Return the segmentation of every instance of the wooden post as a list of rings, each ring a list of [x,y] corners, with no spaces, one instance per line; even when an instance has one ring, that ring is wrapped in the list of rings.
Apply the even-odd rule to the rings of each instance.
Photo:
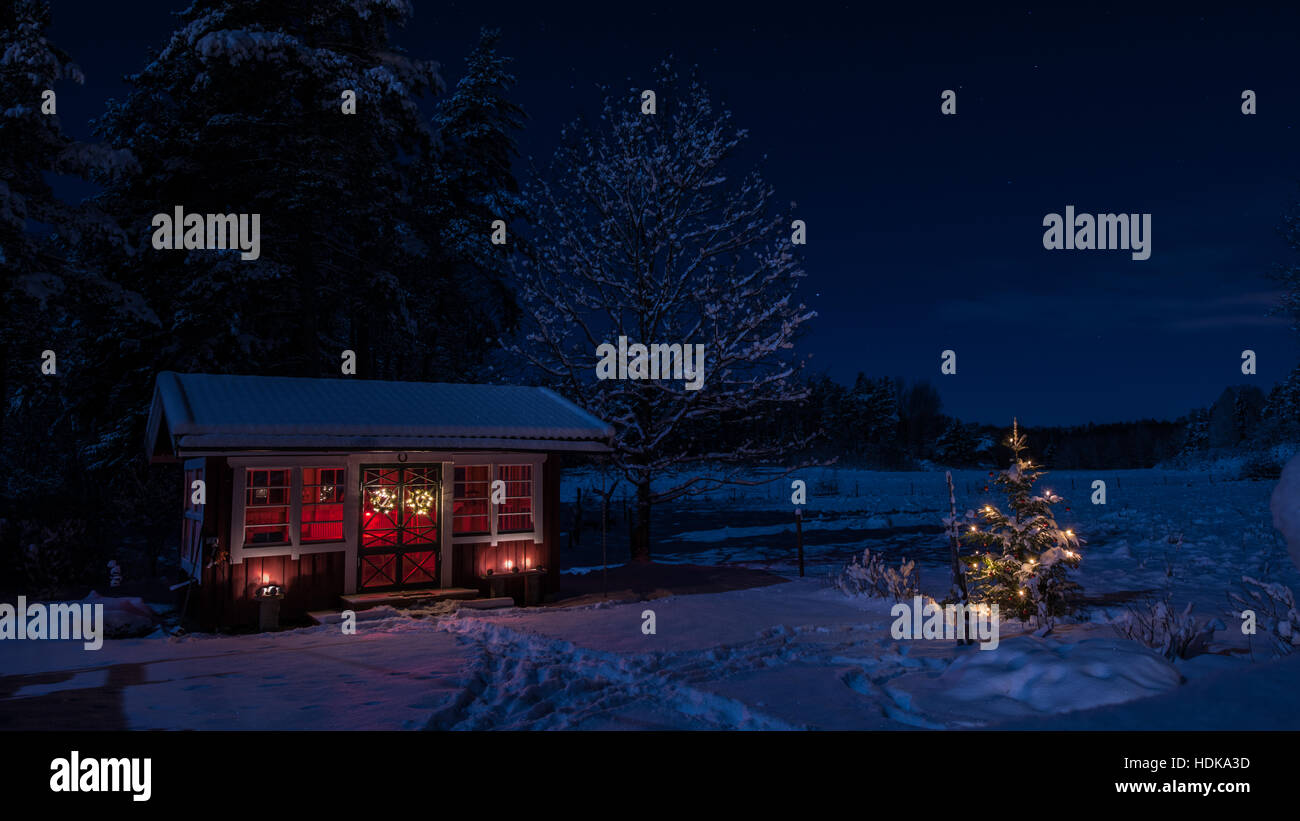
[[[950,547],[951,573],[951,596],[963,605],[968,604],[969,598],[964,568],[959,555],[959,531],[955,503],[955,492],[950,471],[945,473],[950,499],[950,517],[947,528]],[[974,640],[969,637],[957,640],[959,644],[973,644]]]
[[[796,534],[796,540],[799,569],[799,576],[804,577],[805,573],[803,543],[802,536],[802,507],[796,507],[795,512]]]

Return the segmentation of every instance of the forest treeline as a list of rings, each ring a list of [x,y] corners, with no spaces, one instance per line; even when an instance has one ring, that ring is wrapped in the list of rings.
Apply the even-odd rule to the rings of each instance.
[[[699,446],[725,450],[755,438],[812,437],[811,454],[843,464],[886,469],[911,469],[933,464],[955,467],[1005,467],[1010,454],[1004,444],[1012,419],[999,423],[967,422],[944,413],[941,395],[931,382],[860,375],[848,386],[821,375],[808,379],[806,401],[770,418],[747,421],[719,419],[699,430]],[[1164,464],[1193,465],[1215,455],[1246,452],[1249,470],[1265,477],[1280,473],[1279,457],[1269,453],[1272,446],[1300,440],[1299,382],[1293,379],[1272,387],[1268,393],[1253,385],[1227,386],[1211,406],[1193,409],[1174,421],[1150,419],[1062,426],[1035,425],[1032,419],[1020,419],[1033,459],[1053,469],[1142,469]]]

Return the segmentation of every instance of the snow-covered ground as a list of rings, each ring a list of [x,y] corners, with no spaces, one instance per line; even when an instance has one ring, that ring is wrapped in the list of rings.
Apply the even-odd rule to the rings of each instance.
[[[997,650],[983,650],[942,640],[898,641],[890,636],[890,602],[847,597],[830,586],[831,574],[865,546],[894,559],[917,558],[925,591],[941,595],[948,584],[943,536],[935,532],[946,501],[942,474],[825,470],[805,477],[811,494],[803,528],[810,576],[799,579],[794,562],[788,483],[723,492],[676,507],[657,536],[661,561],[736,564],[774,571],[787,581],[743,590],[546,608],[447,612],[367,611],[354,636],[326,626],[244,637],[153,638],[106,641],[103,650],[88,652],[75,642],[0,641],[0,726],[172,728],[697,729],[1063,727],[1300,727],[1300,713],[1279,706],[1300,680],[1297,656],[1274,663],[1264,641],[1247,642],[1228,615],[1226,593],[1245,573],[1300,589],[1300,576],[1271,526],[1268,501],[1274,483],[1212,480],[1206,474],[1159,471],[1054,474],[1041,483],[1071,500],[1061,519],[1087,540],[1079,576],[1089,603],[1085,616],[1042,638],[1005,623]],[[1167,596],[1179,608],[1192,601],[1197,614],[1227,623],[1206,654],[1172,663],[1118,634],[1111,623],[1147,596]],[[961,472],[954,475],[962,511],[998,498],[984,492],[985,472]],[[1094,478],[1107,482],[1107,505],[1091,505],[1088,499]],[[581,482],[599,487],[599,477],[577,474],[564,491],[570,500]],[[648,611],[654,611],[655,633],[642,632]]]
[[[1191,601],[1198,615],[1223,617],[1228,593],[1244,574],[1283,583],[1300,593],[1300,572],[1290,560],[1281,535],[1273,528],[1270,497],[1276,482],[1231,480],[1222,475],[1191,471],[1147,470],[1143,471],[1051,472],[1038,485],[1067,499],[1056,508],[1058,522],[1086,539],[1078,578],[1093,606],[1092,617],[1103,621],[1122,615],[1128,602],[1167,594],[1180,609]],[[915,558],[921,571],[922,589],[941,596],[948,588],[948,555],[940,518],[948,514],[944,472],[883,472],[822,468],[792,475],[768,485],[722,490],[680,506],[657,536],[661,543],[655,560],[711,564],[740,564],[788,572],[795,567],[793,506],[789,504],[791,480],[805,480],[809,493],[802,524],[806,562],[811,573],[832,574],[866,547],[887,557]],[[988,471],[953,471],[959,515],[989,503],[1005,508],[1005,499],[990,482]],[[571,502],[578,486],[600,489],[600,475],[578,475],[566,488],[566,499]],[[1105,481],[1106,504],[1091,504],[1093,481]],[[586,520],[596,521],[592,502]],[[699,527],[701,521],[715,522],[713,527]]]

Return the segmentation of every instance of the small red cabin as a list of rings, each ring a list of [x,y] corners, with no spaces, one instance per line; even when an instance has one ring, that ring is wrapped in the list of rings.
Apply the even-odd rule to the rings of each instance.
[[[189,595],[204,628],[256,625],[259,595],[281,595],[284,618],[344,608],[343,595],[464,589],[487,595],[549,596],[559,588],[559,453],[608,453],[612,428],[546,388],[227,375],[159,373],[148,423],[147,448],[151,462],[182,462],[185,474],[180,566],[198,585]]]

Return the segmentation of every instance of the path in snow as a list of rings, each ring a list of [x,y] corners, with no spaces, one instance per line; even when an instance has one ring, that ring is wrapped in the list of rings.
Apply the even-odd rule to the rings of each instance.
[[[952,641],[899,642],[890,637],[889,603],[848,599],[816,579],[747,590],[582,608],[463,615],[445,623],[477,657],[465,692],[431,721],[430,729],[878,729],[975,727],[1012,717],[1023,718],[1153,695],[1178,686],[1181,676],[1173,666],[1104,626],[1072,625],[1047,641],[1006,628],[999,649],[958,648]],[[640,628],[646,610],[654,610],[657,634],[645,635]]]

